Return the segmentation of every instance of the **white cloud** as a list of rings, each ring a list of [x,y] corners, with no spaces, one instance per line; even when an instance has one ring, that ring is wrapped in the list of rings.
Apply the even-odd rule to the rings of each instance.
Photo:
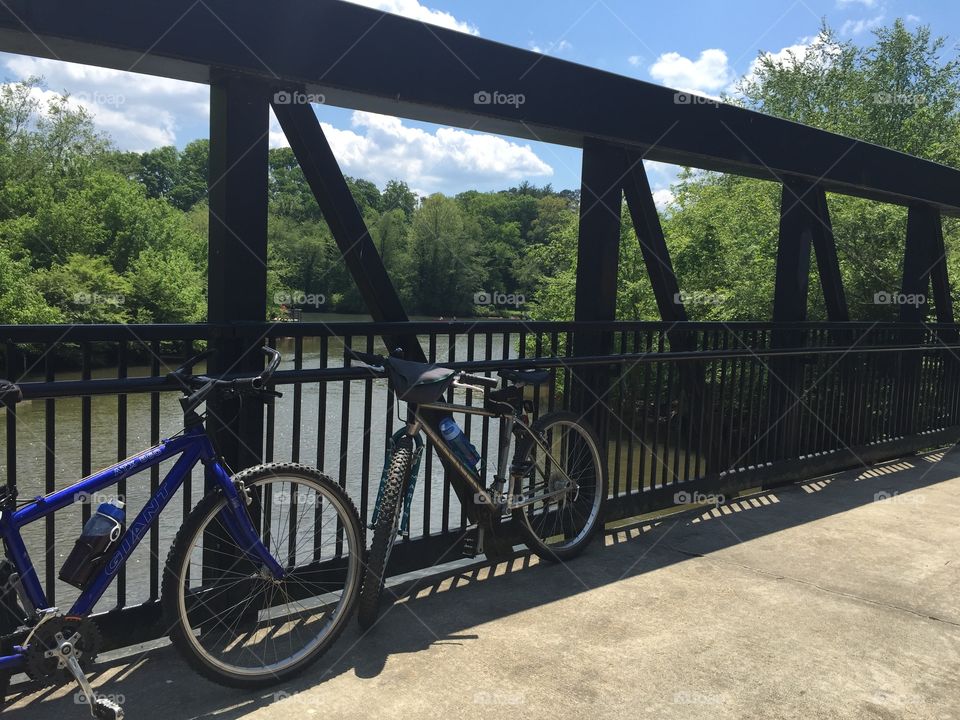
[[[564,39],[562,39],[546,46],[545,48],[534,41],[529,41],[528,46],[533,52],[544,54],[558,54],[569,50],[573,47],[571,43]]]
[[[870,8],[877,6],[880,0],[838,0],[838,5],[842,7],[857,4],[861,5],[865,7]]]
[[[801,38],[797,44],[785,47],[776,52],[764,51],[753,60],[743,80],[749,81],[754,78],[760,67],[762,59],[766,58],[781,66],[795,62],[802,62],[814,50],[823,43],[824,37],[818,33],[818,36]],[[739,81],[729,88],[730,93],[735,93]],[[824,63],[829,63],[829,56],[823,58]]]
[[[627,58],[628,63],[632,66],[637,67],[641,66],[644,62],[644,58],[639,55],[632,55]]]
[[[872,18],[856,20],[847,20],[841,27],[840,33],[844,35],[857,35],[874,28],[880,25],[885,19],[885,15],[882,13]]]
[[[730,66],[726,52],[720,49],[707,49],[701,52],[698,60],[692,60],[675,52],[662,53],[650,69],[650,75],[661,84],[680,90],[706,95],[726,88],[734,78],[734,74]]]
[[[139,151],[176,143],[178,131],[184,122],[190,120],[201,122],[209,115],[207,86],[144,75],[52,60],[22,56],[9,56],[3,65],[18,81],[34,75],[44,77],[48,90],[38,92],[37,97],[44,101],[64,92],[69,93],[71,106],[85,108],[92,117],[96,127],[109,135],[120,149]]]
[[[323,122],[324,131],[342,169],[347,174],[368,179],[382,186],[390,179],[402,179],[422,194],[451,191],[451,187],[477,186],[553,176],[554,169],[538,157],[530,146],[509,141],[493,135],[471,133],[458,129],[441,127],[432,132],[404,125],[399,118],[357,111],[352,114],[352,129],[339,129]],[[287,140],[274,119],[270,139],[272,147],[287,146]]]
[[[349,0],[351,2],[394,14],[403,16],[454,30],[476,35],[480,32],[476,27],[464,21],[459,20],[447,12],[426,7],[417,0]]]
[[[664,188],[653,191],[653,199],[658,210],[663,210],[667,207],[674,201],[675,197],[672,191],[667,188]]]

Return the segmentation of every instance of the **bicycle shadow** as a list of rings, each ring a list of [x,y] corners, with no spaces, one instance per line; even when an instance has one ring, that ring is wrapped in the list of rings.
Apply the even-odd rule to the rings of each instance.
[[[177,718],[232,720],[277,703],[287,702],[331,681],[364,681],[377,677],[392,658],[443,644],[467,645],[492,629],[485,624],[697,557],[703,556],[890,497],[902,496],[960,475],[960,449],[883,464],[870,469],[791,486],[737,500],[720,507],[607,529],[603,543],[595,542],[580,557],[568,563],[553,565],[524,553],[498,566],[480,562],[426,579],[414,580],[389,589],[396,597],[370,631],[362,634],[354,621],[322,659],[301,676],[278,687],[254,692],[222,688],[195,675],[170,647],[149,648],[132,656],[112,658],[102,665],[91,681],[99,691],[121,697],[128,718],[142,720]],[[75,703],[73,689],[38,689],[29,685],[15,686],[6,717],[36,720],[64,720],[88,711]],[[919,513],[915,522],[954,522],[949,515],[941,519],[934,504],[915,503],[912,511]],[[571,628],[570,633],[590,633],[589,623],[582,628]]]

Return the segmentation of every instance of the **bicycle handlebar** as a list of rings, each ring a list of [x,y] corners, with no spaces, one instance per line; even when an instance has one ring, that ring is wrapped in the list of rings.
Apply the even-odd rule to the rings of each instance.
[[[487,388],[490,389],[495,389],[500,385],[497,379],[479,375],[474,375],[461,371],[457,371],[459,375],[457,379],[465,383]],[[379,355],[357,351],[347,347],[348,352],[353,358],[373,367],[384,367],[385,363],[389,363],[390,359]]]
[[[459,377],[460,380],[470,384],[478,385],[490,389],[495,389],[499,386],[499,382],[496,378],[462,373]]]
[[[262,372],[254,376],[228,379],[211,377],[204,375],[192,375],[192,369],[197,363],[215,354],[216,350],[209,350],[194,356],[167,376],[170,380],[175,380],[185,392],[192,391],[180,401],[185,413],[195,410],[200,403],[204,402],[214,389],[229,391],[251,391],[262,397],[282,397],[281,393],[264,387],[279,366],[282,358],[280,353],[274,349],[266,346],[261,349],[270,360],[267,368]]]
[[[387,358],[379,355],[352,350],[351,348],[346,348],[352,357],[368,365],[376,367],[383,367]]]

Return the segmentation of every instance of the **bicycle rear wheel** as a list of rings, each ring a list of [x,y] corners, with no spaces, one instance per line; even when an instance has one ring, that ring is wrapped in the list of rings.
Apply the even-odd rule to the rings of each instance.
[[[235,476],[249,490],[248,514],[263,543],[288,574],[280,581],[245,554],[231,537],[224,522],[225,499],[218,493],[211,493],[198,504],[177,535],[167,561],[162,596],[172,642],[195,670],[216,682],[235,687],[253,688],[274,684],[296,674],[318,658],[338,638],[352,612],[359,593],[364,534],[352,502],[339,486],[315,469],[293,464],[275,464],[256,467]]]
[[[513,510],[513,516],[523,530],[529,547],[542,558],[553,561],[569,559],[583,550],[602,523],[602,508],[608,492],[602,459],[596,434],[572,412],[561,411],[542,416],[532,427],[533,432],[542,439],[545,450],[528,434],[517,443],[516,459],[530,468],[513,490],[515,498],[524,499],[525,505]]]

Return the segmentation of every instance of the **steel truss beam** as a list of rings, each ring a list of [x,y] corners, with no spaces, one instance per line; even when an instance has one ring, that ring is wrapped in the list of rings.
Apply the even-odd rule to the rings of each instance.
[[[906,240],[904,254],[902,294],[922,297],[922,303],[900,303],[900,321],[905,322],[925,322],[929,310],[928,293],[932,289],[937,321],[941,323],[954,323],[952,301],[949,285],[941,217],[935,208],[923,205],[914,205],[909,208]]]
[[[62,0],[7,0],[0,8],[0,46],[1,50],[208,83],[213,68],[225,68],[268,80],[279,88],[323,95],[329,104],[580,147],[585,137],[595,137],[643,151],[648,159],[776,180],[790,176],[821,184],[827,190],[904,204],[924,202],[952,214],[960,214],[960,171],[866,143],[729,105],[698,100],[662,87],[337,0],[286,0],[281,4],[232,0],[138,0],[100,0],[94,12],[88,4]]]
[[[274,102],[272,107],[321,209],[344,259],[375,322],[406,322],[408,317],[387,272],[315,113],[309,104],[281,104]],[[425,357],[416,335],[385,338],[390,350],[399,347],[403,349],[407,359],[424,361]]]
[[[818,274],[824,296],[828,319],[832,321],[847,321],[849,317],[840,271],[835,240],[824,188],[820,185],[787,178],[782,185],[781,214],[773,314],[775,321],[801,321],[807,319],[808,290],[811,246],[816,253]]]

